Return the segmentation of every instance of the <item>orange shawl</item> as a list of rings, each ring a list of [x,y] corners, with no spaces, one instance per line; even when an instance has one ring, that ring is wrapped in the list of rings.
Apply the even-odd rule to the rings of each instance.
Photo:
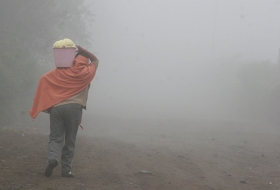
[[[68,68],[56,68],[47,73],[41,77],[38,85],[33,104],[32,108],[29,112],[31,117],[35,119],[40,112],[46,110],[55,105],[75,95],[80,92],[86,87],[87,87],[94,77],[96,69],[94,64],[88,64],[89,59],[80,55],[75,58],[73,66]]]

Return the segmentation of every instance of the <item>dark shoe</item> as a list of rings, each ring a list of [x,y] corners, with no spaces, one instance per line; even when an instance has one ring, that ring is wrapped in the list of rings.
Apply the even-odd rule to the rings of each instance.
[[[50,177],[52,174],[53,170],[58,164],[59,163],[55,160],[50,160],[45,170],[45,175],[46,177]]]
[[[65,172],[67,173],[62,173],[62,177],[76,177],[70,172]]]

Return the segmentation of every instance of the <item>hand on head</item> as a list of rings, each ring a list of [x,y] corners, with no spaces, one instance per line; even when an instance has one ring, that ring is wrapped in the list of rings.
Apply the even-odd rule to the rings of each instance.
[[[75,51],[79,53],[86,52],[87,52],[87,50],[78,45],[76,45],[77,49],[77,51]]]

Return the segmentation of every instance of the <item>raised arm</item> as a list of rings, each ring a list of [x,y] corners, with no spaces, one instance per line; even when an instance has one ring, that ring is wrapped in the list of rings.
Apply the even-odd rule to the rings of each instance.
[[[95,66],[97,70],[99,62],[99,61],[95,55],[87,50],[78,45],[76,46],[78,50],[77,49],[78,54],[80,52],[85,53],[90,60],[92,64],[93,63]]]

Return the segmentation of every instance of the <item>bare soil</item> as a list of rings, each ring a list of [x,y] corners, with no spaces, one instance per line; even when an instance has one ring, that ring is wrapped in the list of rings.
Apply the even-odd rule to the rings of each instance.
[[[28,126],[2,129],[0,133],[0,189],[11,189],[86,190],[90,189],[99,190],[133,190],[137,189],[148,190],[248,190],[265,190],[280,189],[280,133],[278,128],[270,126],[237,122],[199,121],[190,121],[186,122],[176,121],[161,122],[125,121],[105,121],[94,122],[84,121],[84,130],[79,130],[77,139],[75,156],[72,171],[76,178],[62,178],[60,171],[60,165],[54,169],[52,177],[47,178],[43,175],[47,162],[48,128],[42,124],[34,123]]]

